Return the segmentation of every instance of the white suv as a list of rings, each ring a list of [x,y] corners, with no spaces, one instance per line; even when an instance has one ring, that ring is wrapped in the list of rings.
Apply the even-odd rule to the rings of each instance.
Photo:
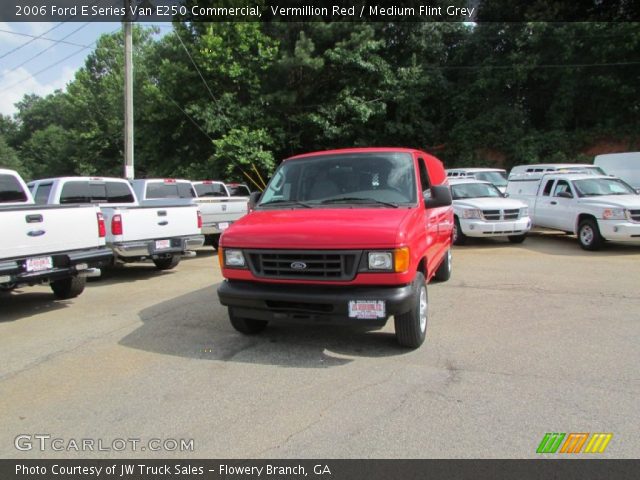
[[[527,204],[519,200],[506,198],[494,185],[489,182],[472,179],[450,179],[449,182],[451,186],[454,210],[454,226],[453,240],[455,245],[464,244],[468,236],[479,237],[486,237],[507,236],[511,243],[520,243],[524,241],[527,233],[531,228],[531,220],[529,216]]]

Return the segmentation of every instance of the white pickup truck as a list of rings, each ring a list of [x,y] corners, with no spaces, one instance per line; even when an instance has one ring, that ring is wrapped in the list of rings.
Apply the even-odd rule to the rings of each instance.
[[[509,177],[507,192],[510,196],[527,202],[534,226],[560,230],[570,234],[576,234],[581,247],[587,250],[597,250],[602,246],[605,240],[631,242],[635,241],[640,242],[640,196],[625,182],[615,177],[580,173],[553,173],[536,175],[528,174]]]
[[[0,235],[2,239],[0,246],[0,290],[8,291],[19,286],[49,283],[55,296],[62,299],[75,297],[84,291],[87,276],[100,276],[100,267],[111,262],[112,251],[105,247],[105,224],[102,214],[96,205],[44,206],[36,205],[25,183],[17,173],[11,170],[0,169]]]
[[[205,236],[205,243],[214,247],[218,248],[220,236],[231,224],[242,217],[247,213],[248,197],[232,197],[228,189],[223,182],[207,180],[192,182],[197,196],[194,201],[199,205],[203,219],[203,223],[202,232]]]
[[[82,203],[96,203],[104,216],[107,227],[106,244],[113,250],[115,261],[125,263],[151,259],[159,270],[174,268],[179,262],[183,254],[203,244],[203,238],[200,233],[201,219],[197,206],[188,204],[180,205],[168,205],[160,203],[140,206],[130,184],[125,179],[97,177],[63,177],[33,181],[29,184],[36,202],[60,205]]]
[[[486,237],[507,236],[511,243],[522,243],[531,227],[531,220],[529,216],[527,204],[519,200],[505,198],[504,194],[493,184],[487,181],[480,181],[469,177],[457,179],[450,177],[449,182],[451,188],[454,211],[454,222],[453,241],[455,245],[464,244],[468,236],[479,237]]]

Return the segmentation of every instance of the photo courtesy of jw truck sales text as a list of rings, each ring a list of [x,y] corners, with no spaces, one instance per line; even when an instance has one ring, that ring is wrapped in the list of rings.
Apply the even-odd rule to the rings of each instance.
[[[529,479],[635,480],[640,470],[640,374],[640,2],[541,0],[334,1],[246,0],[10,0],[0,7],[0,480],[100,479],[111,480],[284,480]]]

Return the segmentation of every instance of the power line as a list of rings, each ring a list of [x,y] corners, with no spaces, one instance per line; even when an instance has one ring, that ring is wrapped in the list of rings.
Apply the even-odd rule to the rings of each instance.
[[[87,22],[82,25],[58,41],[57,41],[48,47],[36,54],[16,66],[12,69],[8,71],[3,72],[1,77],[5,77],[9,74],[17,70],[21,67],[55,47],[55,46],[68,38],[80,30],[87,26],[92,22]],[[80,46],[85,49],[89,47],[85,45]]]
[[[50,32],[64,24],[66,22],[61,22],[56,25],[48,30],[44,32],[40,35],[13,49],[0,56],[0,60],[1,59],[13,53],[30,44],[36,40],[41,38],[46,34]]]
[[[62,40],[57,40],[40,36],[33,35],[19,32],[16,32],[8,30],[0,29],[0,32],[10,34],[16,35],[18,36],[29,37],[35,40],[35,39],[46,40],[44,41],[54,42],[67,45],[79,47],[86,47],[86,45],[66,41]]]
[[[85,50],[93,47],[98,41],[98,39],[90,44],[76,51],[62,59],[38,71],[23,78],[19,81],[11,85],[0,90],[0,93],[4,93],[4,92],[13,88],[21,84],[26,80],[30,78],[34,78],[38,75],[56,66],[70,58]],[[121,29],[118,28],[108,33],[112,34]]]

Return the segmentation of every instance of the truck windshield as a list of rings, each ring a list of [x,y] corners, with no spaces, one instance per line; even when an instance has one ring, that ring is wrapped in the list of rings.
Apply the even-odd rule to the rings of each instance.
[[[478,172],[474,174],[474,177],[479,180],[487,181],[497,186],[502,187],[506,187],[507,183],[507,179],[504,173],[497,171],[490,171],[488,172]]]
[[[408,153],[388,152],[364,152],[349,154],[325,155],[285,161],[278,169],[267,186],[258,206],[289,207],[297,205],[342,208],[346,206],[371,207],[396,207],[400,205],[414,205],[416,201],[416,181],[412,156]]]
[[[615,195],[625,195],[636,194],[635,190],[627,184],[621,180],[617,179],[594,178],[594,179],[575,180],[573,183],[577,191],[580,196],[592,196]]]
[[[0,175],[0,203],[8,203],[27,202],[27,196],[21,185],[15,177],[11,175]]]
[[[221,183],[212,183],[208,184],[194,184],[195,189],[198,197],[227,197],[227,193],[224,187]]]
[[[481,183],[465,183],[453,185],[451,186],[453,200],[474,198],[503,197],[502,193],[493,185],[488,183]]]

